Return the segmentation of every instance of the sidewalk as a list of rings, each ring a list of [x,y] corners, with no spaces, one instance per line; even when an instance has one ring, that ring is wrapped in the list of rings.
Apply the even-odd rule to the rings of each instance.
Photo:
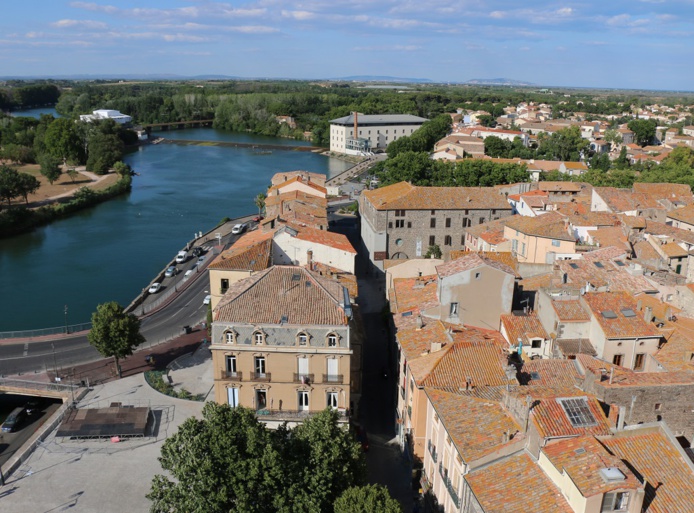
[[[208,343],[201,343],[192,354],[188,354],[178,358],[169,364],[169,376],[173,383],[174,390],[179,392],[184,389],[195,396],[200,395],[209,399],[209,395],[214,385],[214,378],[212,362],[212,354]]]

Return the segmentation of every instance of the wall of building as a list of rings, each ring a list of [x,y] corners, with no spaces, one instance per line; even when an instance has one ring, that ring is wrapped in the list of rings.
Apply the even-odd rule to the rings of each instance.
[[[211,300],[211,306],[214,311],[224,294],[222,284],[222,280],[228,280],[227,288],[237,282],[252,275],[253,271],[248,270],[234,271],[227,270],[209,269],[210,290]]]
[[[358,132],[357,137],[369,140],[371,149],[385,149],[389,143],[405,136],[409,136],[422,125],[398,125],[388,126],[372,125],[366,126],[358,126]],[[345,153],[345,144],[347,140],[355,137],[353,125],[347,126],[336,125],[330,124],[330,151]]]
[[[571,254],[575,253],[575,242],[563,240],[553,239],[528,235],[506,226],[504,229],[504,237],[511,242],[513,248],[513,240],[517,241],[515,252],[516,257],[520,263],[526,262],[543,264],[547,264],[553,262],[553,254],[563,253],[567,254]]]
[[[545,454],[541,451],[537,462],[539,467],[544,471],[547,476],[561,491],[563,496],[575,512],[588,513],[598,512],[600,509],[587,509],[588,504],[587,500],[573,482],[569,476],[562,471],[558,470]]]
[[[316,262],[324,264],[354,274],[355,270],[355,260],[356,254],[334,248],[330,246],[320,244],[315,242],[303,240],[292,236],[286,232],[282,232],[275,235],[273,242],[273,262],[277,265],[290,264],[298,262],[296,265],[306,266],[308,262],[308,252],[312,251],[312,260]]]

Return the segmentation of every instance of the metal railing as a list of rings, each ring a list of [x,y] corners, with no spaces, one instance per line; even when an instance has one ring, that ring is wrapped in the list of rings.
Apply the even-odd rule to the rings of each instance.
[[[66,326],[31,330],[23,330],[0,332],[0,339],[31,338],[54,335],[75,333],[90,330],[91,328],[91,322],[83,323]]]
[[[10,379],[4,379],[0,379],[0,387],[22,388],[40,391],[68,392],[77,390],[80,385],[74,384],[44,383],[24,380]]]
[[[252,376],[253,376],[253,381],[257,381],[270,382],[271,380],[271,373],[266,373],[254,372]]]
[[[457,493],[457,491],[453,485],[448,475],[448,470],[442,467],[444,466],[440,462],[439,467],[439,472],[443,480],[445,486],[456,508],[460,508],[460,498]]]
[[[257,417],[261,420],[304,420],[321,412],[320,411],[298,410],[279,410],[262,408],[255,411]],[[340,419],[347,419],[349,416],[349,410],[345,409],[336,409],[337,412]]]
[[[242,372],[230,371],[223,371],[222,375],[223,379],[233,381],[242,381]]]
[[[428,444],[428,450],[434,463],[437,463],[438,457],[438,455],[436,451],[436,446],[429,439]]]
[[[325,383],[329,383],[342,384],[343,382],[343,375],[322,374],[322,382]]]
[[[293,379],[294,383],[298,383],[309,384],[314,382],[314,374],[310,373],[294,373],[293,375]]]

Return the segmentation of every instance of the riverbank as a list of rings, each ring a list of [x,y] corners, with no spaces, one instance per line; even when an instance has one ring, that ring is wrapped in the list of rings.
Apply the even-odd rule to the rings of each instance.
[[[237,148],[244,148],[256,150],[260,152],[277,150],[286,151],[321,152],[325,151],[325,148],[312,146],[298,145],[286,145],[259,143],[249,143],[243,142],[221,141],[187,140],[183,139],[170,139],[159,137],[157,144],[170,144],[194,146],[222,147]]]

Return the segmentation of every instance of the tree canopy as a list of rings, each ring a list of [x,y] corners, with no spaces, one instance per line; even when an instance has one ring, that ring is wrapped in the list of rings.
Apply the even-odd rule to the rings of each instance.
[[[114,357],[119,377],[120,373],[119,359],[132,355],[134,349],[143,343],[145,339],[140,333],[140,321],[136,316],[124,312],[123,306],[114,301],[98,305],[96,311],[91,316],[92,327],[87,336],[89,343],[93,346],[105,357]],[[81,188],[86,190],[91,193],[89,189]]]
[[[399,502],[392,498],[384,486],[374,484],[360,487],[353,487],[346,490],[335,502],[334,513],[401,513],[402,511]]]
[[[326,409],[293,429],[283,426],[273,432],[257,419],[253,410],[208,402],[203,409],[202,419],[189,418],[180,426],[178,431],[164,443],[159,460],[167,475],[155,475],[149,495],[152,512],[221,513],[263,513],[267,512],[294,513],[320,513],[331,510],[338,497],[350,487],[362,485],[365,477],[365,464],[361,448],[349,432],[338,425],[336,412]]]
[[[655,120],[636,119],[628,122],[627,127],[634,133],[637,144],[643,147],[651,143],[651,142],[655,136],[657,124]]]

